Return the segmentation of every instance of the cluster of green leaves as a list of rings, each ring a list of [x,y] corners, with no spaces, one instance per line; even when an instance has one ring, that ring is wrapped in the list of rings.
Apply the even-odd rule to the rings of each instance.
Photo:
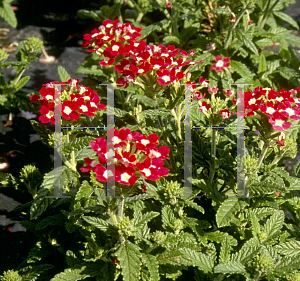
[[[35,37],[31,37],[26,40],[20,42],[18,46],[17,61],[4,62],[10,57],[4,50],[0,49],[0,68],[12,67],[16,72],[15,78],[9,81],[5,81],[3,73],[0,73],[0,106],[13,107],[21,109],[27,111],[34,111],[33,105],[29,103],[29,96],[33,94],[27,95],[20,91],[26,84],[29,80],[30,76],[23,76],[25,70],[29,68],[30,62],[31,62],[39,58],[35,55],[41,54],[43,47],[43,42],[39,39]]]

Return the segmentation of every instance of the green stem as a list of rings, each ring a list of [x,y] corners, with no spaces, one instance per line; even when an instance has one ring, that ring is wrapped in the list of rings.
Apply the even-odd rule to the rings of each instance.
[[[226,38],[224,48],[226,49],[228,48],[231,41],[232,35],[233,30],[234,30],[244,14],[247,9],[247,7],[243,9],[241,13],[238,17],[236,21],[232,27],[229,31]]]
[[[271,0],[268,0],[266,7],[266,9],[264,9],[263,13],[260,17],[258,22],[258,26],[262,28],[264,27],[265,23],[269,10],[270,4],[271,4]]]
[[[123,198],[126,198],[122,195],[121,194],[122,198],[121,196],[118,207],[118,223],[120,220],[120,218],[123,218],[124,205],[125,199]]]
[[[257,164],[257,165],[259,169],[264,159],[269,147],[269,143],[266,141],[263,146],[260,157],[259,158]]]
[[[215,159],[216,155],[216,151],[217,135],[217,129],[213,129],[212,127],[212,131],[211,138],[212,136],[211,149],[211,167],[209,177],[209,182],[212,183],[214,178],[215,170],[216,172],[217,167]]]
[[[144,15],[143,11],[142,13],[141,11],[138,15],[137,20],[136,18],[136,22],[138,22],[139,23]]]

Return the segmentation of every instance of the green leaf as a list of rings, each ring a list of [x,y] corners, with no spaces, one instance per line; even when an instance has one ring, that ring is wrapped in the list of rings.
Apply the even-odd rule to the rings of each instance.
[[[46,196],[51,196],[51,190],[50,190],[47,188],[41,188],[37,193],[37,195],[32,202],[32,204],[30,210],[30,220],[36,219],[38,217],[45,211],[52,202],[53,200],[53,198],[46,198]]]
[[[266,60],[265,56],[261,53],[259,57],[259,62],[258,73],[265,72],[267,68],[266,65]]]
[[[203,215],[205,212],[204,208],[197,204],[197,203],[189,201],[185,201],[184,204],[189,207],[194,209],[202,213]]]
[[[147,267],[150,274],[150,281],[156,281],[160,279],[159,273],[158,268],[159,270],[159,265],[157,261],[155,256],[148,254],[144,254],[143,252],[142,257],[142,263]]]
[[[171,249],[157,255],[157,259],[159,263],[160,264],[165,265],[163,264],[168,264],[182,266],[197,266],[199,269],[204,271],[205,273],[212,272],[214,263],[213,258],[203,253],[198,252],[198,251],[187,248],[181,248],[179,249]]]
[[[161,27],[157,24],[153,24],[149,25],[145,27],[144,26],[141,32],[141,36],[137,38],[139,39],[137,40],[141,40],[149,36],[152,32],[157,31],[161,31]]]
[[[64,224],[66,221],[66,217],[62,214],[56,214],[58,215],[49,216],[41,221],[36,225],[36,230],[41,230],[47,227],[47,226],[64,225]]]
[[[146,224],[154,218],[160,215],[160,213],[158,212],[151,211],[146,213],[141,216],[135,217],[135,225],[137,228],[142,226],[142,225]]]
[[[63,270],[65,271],[55,275],[50,281],[72,281],[83,280],[91,276],[88,275],[83,273],[86,268],[86,266],[85,266],[81,268],[70,268]]]
[[[236,213],[241,210],[241,206],[239,203],[239,199],[237,198],[228,198],[222,203],[217,212],[216,216],[216,220],[218,227],[221,227],[230,225],[230,223],[235,216]]]
[[[17,26],[17,19],[15,15],[14,11],[11,6],[10,4],[11,0],[3,0],[5,1],[0,1],[2,2],[2,6],[0,6],[0,17],[4,18],[4,20],[8,22],[8,23],[11,27],[16,28]]]
[[[279,253],[283,255],[292,256],[299,255],[300,253],[300,241],[290,241],[288,242],[283,243],[276,245],[275,246],[275,247]]]
[[[250,50],[254,53],[258,55],[258,52],[257,48],[254,43],[253,44],[252,38],[246,37],[246,35],[240,30],[236,30],[236,33],[239,40]]]
[[[231,261],[229,263],[225,263],[219,264],[214,268],[214,273],[232,274],[243,274],[247,272],[243,264],[239,262],[235,262]]]
[[[139,247],[128,240],[124,243],[126,244],[121,244],[119,248],[115,253],[116,256],[120,264],[122,270],[123,280],[126,281],[140,281],[140,275],[141,265],[142,263],[140,259],[140,249]]]
[[[267,234],[268,238],[268,239],[272,239],[275,236],[275,234],[276,236],[283,226],[285,216],[283,211],[277,211],[269,218],[265,224],[264,228],[264,232]]]
[[[64,67],[63,67],[59,65],[58,68],[58,74],[60,78],[61,82],[67,82],[71,77]]]
[[[88,198],[91,194],[93,190],[93,188],[89,183],[89,182],[85,180],[86,181],[83,181],[80,187],[80,188],[76,194],[75,199],[77,201],[78,201],[82,198]]]
[[[166,43],[174,43],[178,45],[180,45],[180,39],[176,36],[167,36],[163,38],[163,42]]]
[[[245,264],[249,261],[252,261],[253,259],[257,254],[260,250],[260,246],[243,246],[239,251],[232,254],[231,259],[232,262],[240,262]]]
[[[273,14],[282,20],[288,23],[293,27],[299,30],[299,27],[296,21],[290,16],[288,14],[276,11],[273,11]]]
[[[95,155],[95,151],[93,149],[89,148],[83,148],[82,150],[78,151],[75,152],[75,160],[77,161],[82,160],[88,157],[91,158],[93,158]]]
[[[33,128],[38,134],[40,137],[41,141],[47,144],[48,144],[49,136],[49,135],[53,135],[52,134],[51,130],[47,128],[41,123],[34,120],[30,120],[30,122]]]
[[[251,79],[252,75],[253,76],[252,72],[248,69],[246,65],[238,61],[232,60],[230,62],[230,68],[232,72],[236,72],[237,73],[242,77],[246,78],[247,79]]]
[[[85,10],[86,9],[81,9],[77,11],[77,16],[82,19],[93,19],[95,21],[102,22],[102,20],[99,16],[98,14],[93,11]]]
[[[112,223],[107,220],[102,219],[95,217],[86,216],[82,217],[84,220],[97,228],[105,232],[107,232],[108,235],[112,235],[117,234],[117,229]]]
[[[225,236],[225,239],[222,241],[221,246],[219,262],[222,263],[228,263],[230,259],[230,253],[232,249],[228,236]]]
[[[22,77],[19,81],[14,87],[16,91],[18,91],[22,88],[23,88],[25,84],[29,81],[30,77],[31,76],[24,76],[26,77]]]
[[[107,77],[107,76],[100,67],[99,64],[100,58],[97,54],[93,52],[87,57],[80,67],[76,70],[76,74],[92,75],[102,77]]]

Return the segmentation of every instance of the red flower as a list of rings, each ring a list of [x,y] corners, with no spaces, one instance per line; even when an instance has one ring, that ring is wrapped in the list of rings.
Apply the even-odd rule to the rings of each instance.
[[[220,110],[220,114],[221,114],[223,119],[230,118],[231,115],[229,110],[227,109],[223,110]]]
[[[166,1],[166,6],[167,8],[171,8],[172,4],[173,3],[171,3],[167,0]]]
[[[214,70],[214,68],[216,72],[222,72],[224,68],[226,68],[230,65],[229,62],[230,58],[229,57],[225,57],[223,60],[222,57],[218,55],[214,59],[216,62],[217,63],[211,66],[211,70]]]

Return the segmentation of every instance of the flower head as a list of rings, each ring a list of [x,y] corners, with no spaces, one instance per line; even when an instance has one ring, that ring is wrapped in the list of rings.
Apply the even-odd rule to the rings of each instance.
[[[94,112],[106,109],[106,107],[104,104],[100,104],[100,99],[97,93],[87,87],[78,84],[78,80],[70,79],[66,82],[59,83],[55,81],[45,84],[39,92],[39,95],[32,95],[30,98],[32,102],[40,102],[41,107],[40,111],[41,115],[38,119],[43,123],[49,123],[55,124],[55,115],[54,111],[56,94],[61,100],[61,104],[56,106],[57,108],[61,107],[61,116],[66,120],[78,120],[80,117],[80,115],[95,116]],[[61,93],[54,89],[54,85],[60,85],[61,89]]]
[[[214,59],[216,62],[216,64],[214,64],[211,66],[211,70],[215,70],[217,72],[222,72],[224,68],[226,68],[230,65],[229,62],[230,58],[229,57],[225,57],[223,60],[222,57],[218,55]]]
[[[170,150],[165,146],[161,146],[158,150],[157,147],[159,138],[155,133],[148,136],[143,135],[137,132],[132,133],[130,129],[120,129],[122,130],[113,129],[114,135],[112,142],[107,145],[106,138],[102,137],[90,142],[90,145],[95,152],[97,152],[97,159],[84,158],[84,162],[88,165],[81,168],[82,172],[94,171],[96,173],[95,178],[102,182],[110,181],[115,177],[115,181],[123,185],[134,185],[139,177],[143,177],[151,181],[155,181],[169,173],[168,169],[163,167],[164,163],[163,160],[168,158],[167,156]],[[114,157],[115,169],[115,175],[110,170],[102,166],[111,161],[112,157]]]

